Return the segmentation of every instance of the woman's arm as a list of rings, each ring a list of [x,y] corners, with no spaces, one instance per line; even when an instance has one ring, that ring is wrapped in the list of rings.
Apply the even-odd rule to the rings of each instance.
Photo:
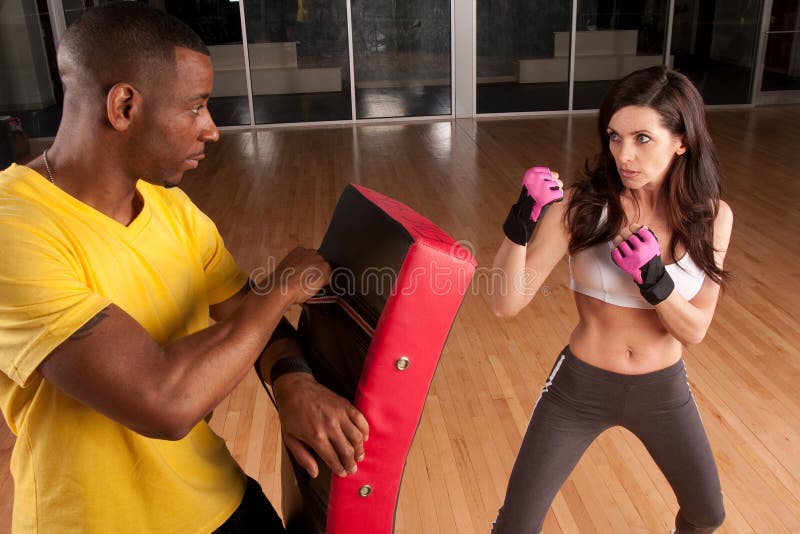
[[[707,277],[696,296],[689,301],[685,300],[677,291],[673,291],[668,298],[656,305],[655,309],[661,322],[669,333],[685,345],[698,344],[703,340],[712,321],[718,299],[720,286]],[[729,244],[733,222],[733,215],[731,209],[726,202],[720,201],[720,208],[714,223],[714,238],[715,258],[718,266],[722,268]]]
[[[531,242],[526,246],[517,244],[506,238],[500,246],[493,264],[492,283],[489,289],[490,306],[495,315],[502,317],[512,317],[518,314],[532,299],[552,270],[568,251],[569,235],[564,219],[564,215],[571,191],[566,191],[564,201],[550,205],[540,219]]]

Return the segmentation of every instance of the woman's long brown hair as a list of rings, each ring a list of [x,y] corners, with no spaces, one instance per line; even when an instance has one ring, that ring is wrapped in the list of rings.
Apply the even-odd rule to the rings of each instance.
[[[673,134],[683,138],[687,152],[674,158],[664,184],[664,191],[668,198],[668,227],[673,231],[669,246],[675,259],[679,243],[712,281],[722,284],[729,274],[719,268],[714,258],[713,235],[714,220],[718,212],[721,191],[719,167],[715,149],[707,128],[702,97],[692,83],[683,75],[666,66],[658,66],[637,71],[616,82],[605,97],[599,110],[598,127],[601,149],[592,162],[587,161],[584,168],[584,177],[575,186],[565,216],[571,232],[569,250],[571,255],[596,243],[612,240],[626,221],[620,198],[624,188],[618,173],[615,161],[610,151],[607,129],[612,116],[620,109],[627,106],[649,107],[658,113],[664,126]],[[607,205],[607,219],[600,225],[601,212]]]

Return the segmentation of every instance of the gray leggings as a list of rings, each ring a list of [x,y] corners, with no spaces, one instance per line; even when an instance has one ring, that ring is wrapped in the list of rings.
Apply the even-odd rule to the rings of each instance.
[[[586,449],[601,432],[614,426],[623,426],[642,441],[675,492],[679,505],[676,521],[676,533],[711,533],[723,522],[725,514],[716,464],[694,400],[689,389],[683,361],[655,372],[638,375],[623,375],[597,368],[578,359],[566,347],[559,356],[537,402],[510,477],[505,499],[493,528],[495,534],[539,533],[547,511],[560,488]]]

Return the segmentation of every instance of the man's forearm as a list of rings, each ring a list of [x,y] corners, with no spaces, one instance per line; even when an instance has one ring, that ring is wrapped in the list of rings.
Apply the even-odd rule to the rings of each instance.
[[[296,336],[286,336],[271,340],[264,349],[256,362],[256,371],[264,383],[272,385],[274,379],[290,372],[304,372],[312,375],[311,369],[305,361],[305,353],[302,342]],[[281,364],[275,365],[280,360],[288,360]],[[279,325],[276,332],[282,327]]]
[[[161,379],[161,385],[174,410],[180,415],[180,419],[191,427],[226,397],[244,377],[258,357],[292,300],[289,296],[277,291],[266,295],[248,294],[237,308],[225,320],[199,332],[181,339],[163,348],[169,373]]]

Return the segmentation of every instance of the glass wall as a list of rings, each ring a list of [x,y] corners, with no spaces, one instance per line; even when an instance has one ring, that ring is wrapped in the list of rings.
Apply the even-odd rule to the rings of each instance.
[[[63,95],[57,72],[54,42],[46,2],[39,4],[33,0],[5,0],[0,3],[0,116],[12,116],[18,118],[27,137],[45,137],[55,135],[60,120]]]
[[[350,76],[347,30],[347,0],[244,0],[249,60],[255,119],[256,124],[307,122],[351,119]]]
[[[675,9],[671,49],[674,67],[688,76],[698,88],[707,104],[745,104],[751,102],[751,89],[754,70],[759,22],[763,7],[763,1],[743,0],[675,0]]]
[[[668,0],[579,0],[575,41],[575,53],[573,109],[597,109],[613,82],[636,70],[663,64],[668,8]],[[560,42],[569,42],[569,31],[556,36]]]
[[[572,1],[507,0],[476,2],[476,113],[506,113],[568,109]],[[746,104],[752,101],[751,89],[753,78],[759,21],[763,8],[763,0],[675,0],[670,53],[666,61],[693,80],[708,104]],[[668,0],[577,0],[572,110],[597,109],[604,95],[614,81],[635,70],[664,63],[670,5]],[[766,47],[795,49],[789,32],[771,36]],[[795,6],[789,21],[772,23],[796,31],[796,0],[774,0]],[[771,76],[775,70],[765,69],[765,79],[791,80],[791,75]],[[783,65],[781,72],[795,72]]]
[[[242,35],[238,2],[226,0],[207,0],[203,2],[188,2],[184,0],[150,0],[141,2],[171,14],[187,23],[203,40],[209,49],[214,70],[214,86],[208,107],[217,125],[222,126],[250,125],[250,118],[242,41]],[[76,20],[85,9],[110,2],[106,0],[62,0],[67,27]]]
[[[239,3],[226,0],[207,0],[203,2],[187,2],[183,0],[149,0],[149,4],[164,10],[182,20],[198,33],[209,49],[214,70],[214,85],[208,108],[218,126],[250,125],[250,114],[247,96],[247,89],[239,8]]]
[[[797,0],[773,0],[769,29],[767,33],[767,37],[761,86],[761,91],[771,92],[780,91],[800,91],[800,11]]]
[[[179,17],[197,32],[209,47],[216,80],[208,107],[219,126],[350,120],[354,118],[383,118],[452,115],[451,0],[241,0],[206,0],[199,2],[184,0],[137,0]],[[21,118],[27,134],[38,137],[54,135],[60,120],[62,95],[56,67],[54,41],[49,25],[46,0],[8,0],[0,3],[0,90],[0,115],[7,113]],[[67,27],[87,9],[105,3],[109,0],[52,0]],[[349,42],[353,43],[355,91],[352,87]],[[348,2],[354,35],[348,37]],[[246,34],[247,50],[242,44]],[[22,48],[22,56],[14,50]]]
[[[451,3],[459,9],[475,10],[475,110],[478,114],[537,112],[596,109],[611,83],[635,69],[664,62],[670,0],[481,0],[471,3],[444,0],[242,0],[206,0],[199,3],[186,0],[140,0],[181,18],[197,31],[210,48],[216,81],[209,108],[220,126],[452,115]],[[673,0],[671,47],[666,59],[698,86],[707,104],[744,104],[756,101],[752,93],[757,47],[764,0]],[[6,0],[0,3],[0,114],[20,117],[26,134],[31,137],[54,136],[60,119],[62,95],[57,73],[51,18],[71,24],[85,9],[108,0],[49,0],[60,12],[48,14],[48,0]],[[772,17],[765,45],[761,92],[797,91],[800,24],[795,0],[772,0],[778,14]],[[348,5],[353,35],[348,35]],[[242,40],[246,33],[249,63]],[[574,66],[569,63],[574,42]],[[249,68],[251,84],[248,88],[246,72]],[[573,8],[576,33],[572,36]],[[242,12],[247,27],[242,32]]]
[[[531,1],[513,0],[486,0],[476,2],[476,113],[495,113],[564,110],[569,108],[569,38],[572,16],[572,0],[535,0]]]
[[[450,115],[452,110],[451,67],[451,23],[450,0],[351,0],[352,16],[356,111],[357,119]]]

